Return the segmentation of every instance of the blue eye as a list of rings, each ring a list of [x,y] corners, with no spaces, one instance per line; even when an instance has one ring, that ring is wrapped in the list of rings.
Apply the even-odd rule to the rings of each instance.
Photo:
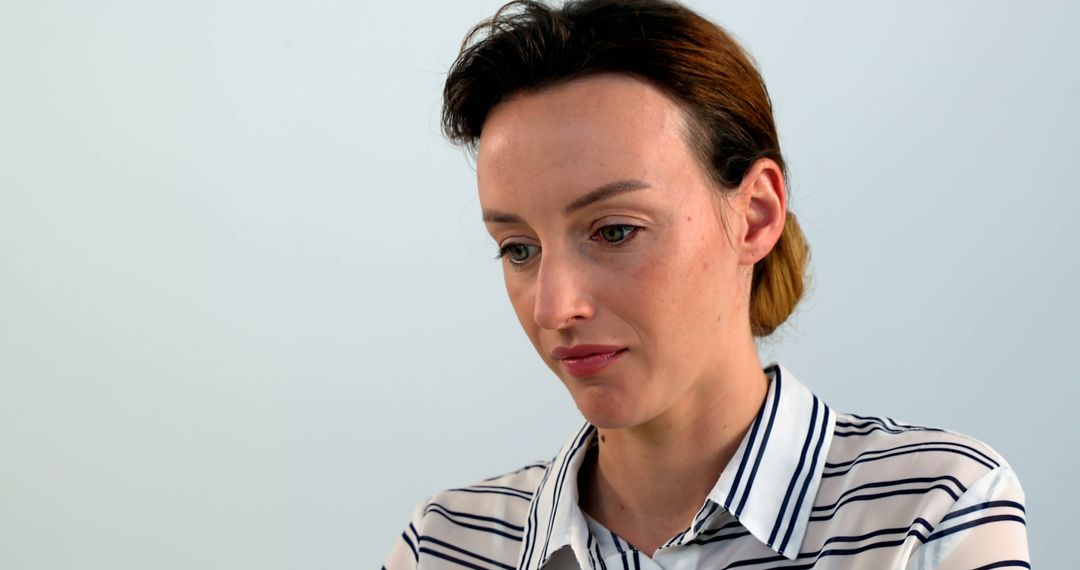
[[[613,244],[621,243],[630,238],[632,234],[641,229],[639,226],[627,225],[623,223],[618,225],[610,225],[601,227],[596,233],[601,239],[608,243]]]
[[[512,243],[504,246],[500,249],[496,259],[507,257],[512,264],[522,264],[538,250],[538,246],[518,243]]]

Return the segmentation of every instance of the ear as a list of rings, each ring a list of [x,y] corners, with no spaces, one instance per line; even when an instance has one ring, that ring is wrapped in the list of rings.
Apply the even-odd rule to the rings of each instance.
[[[737,193],[740,204],[740,211],[744,216],[744,232],[738,244],[740,264],[751,266],[765,257],[773,248],[783,231],[787,210],[786,186],[783,174],[779,166],[773,159],[761,158],[754,162],[744,176]]]

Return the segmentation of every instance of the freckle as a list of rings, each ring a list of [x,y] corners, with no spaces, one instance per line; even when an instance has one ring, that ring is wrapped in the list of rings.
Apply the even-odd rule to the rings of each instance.
[[[691,222],[692,221],[692,217],[688,216],[687,218],[687,222]]]

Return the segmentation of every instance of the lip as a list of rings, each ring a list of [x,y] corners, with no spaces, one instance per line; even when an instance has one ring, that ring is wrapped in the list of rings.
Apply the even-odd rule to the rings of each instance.
[[[557,347],[551,353],[554,358],[558,359],[570,375],[578,378],[597,373],[617,359],[627,350],[623,347],[611,345],[589,345],[584,344],[568,347]]]

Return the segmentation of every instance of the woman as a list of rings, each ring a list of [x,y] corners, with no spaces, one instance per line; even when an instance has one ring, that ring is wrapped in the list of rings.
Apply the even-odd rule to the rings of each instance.
[[[585,0],[554,9],[535,2],[512,2],[470,34],[446,81],[443,125],[450,139],[477,150],[477,181],[485,226],[498,246],[510,303],[539,355],[567,388],[587,422],[552,459],[477,484],[440,493],[422,503],[385,564],[391,570],[406,568],[996,568],[1028,566],[1022,488],[1005,460],[986,444],[957,433],[833,411],[777,362],[762,368],[754,340],[772,333],[791,314],[802,293],[809,252],[787,200],[785,169],[765,85],[746,54],[724,31],[682,6],[655,0]]]

